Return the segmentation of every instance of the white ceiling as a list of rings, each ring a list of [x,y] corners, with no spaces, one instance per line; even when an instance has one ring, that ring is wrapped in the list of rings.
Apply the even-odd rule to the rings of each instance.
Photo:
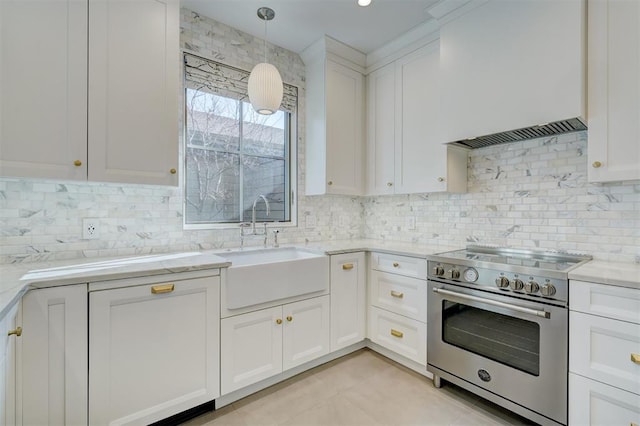
[[[272,43],[298,53],[326,34],[364,53],[369,53],[431,18],[425,10],[439,0],[373,0],[369,7],[358,7],[356,0],[269,0],[265,1],[243,0],[181,0],[182,6],[235,28],[261,38],[264,38],[264,23],[256,14],[258,8],[264,6],[274,9],[276,18],[268,23],[267,32],[267,40]]]

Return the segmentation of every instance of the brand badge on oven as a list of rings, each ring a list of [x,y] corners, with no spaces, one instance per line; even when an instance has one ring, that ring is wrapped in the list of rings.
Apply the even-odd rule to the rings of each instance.
[[[491,381],[491,378],[490,373],[483,369],[479,369],[481,370],[478,370],[478,375],[481,380],[485,382],[487,382]]]

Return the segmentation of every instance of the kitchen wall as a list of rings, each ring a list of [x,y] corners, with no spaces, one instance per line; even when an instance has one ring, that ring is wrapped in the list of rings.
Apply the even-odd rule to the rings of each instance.
[[[269,45],[269,60],[278,67],[285,81],[299,87],[298,138],[299,228],[284,228],[279,238],[282,243],[359,238],[363,237],[457,246],[473,242],[530,247],[570,249],[588,252],[601,259],[640,262],[640,182],[597,186],[587,184],[586,132],[484,148],[469,152],[469,192],[465,194],[420,194],[376,197],[304,196],[304,117],[304,65],[297,54]],[[181,188],[10,178],[0,178],[0,263],[9,263],[105,256],[117,256],[238,246],[239,229],[187,231],[182,229],[182,192]],[[247,70],[262,59],[262,40],[183,9],[181,42],[184,49]],[[82,217],[100,218],[101,238],[96,240],[81,240]],[[248,241],[252,245],[261,245],[261,238]],[[415,230],[407,226],[415,218]]]
[[[574,250],[588,253],[599,259],[640,263],[640,181],[595,186],[587,183],[587,131],[488,147],[470,151],[468,166],[468,192],[463,194],[420,194],[372,197],[365,199],[365,235],[372,238],[461,246],[474,243],[550,249]],[[409,228],[414,218],[415,230]]]

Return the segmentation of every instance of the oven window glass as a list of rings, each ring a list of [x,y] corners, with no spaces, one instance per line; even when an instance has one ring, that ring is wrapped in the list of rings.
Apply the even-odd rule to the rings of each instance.
[[[443,301],[443,321],[442,340],[450,344],[533,375],[539,376],[540,352],[540,327],[537,323],[449,301]]]

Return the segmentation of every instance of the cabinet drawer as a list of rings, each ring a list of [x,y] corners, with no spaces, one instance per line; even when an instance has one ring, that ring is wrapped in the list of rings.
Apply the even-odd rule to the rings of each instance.
[[[379,253],[371,253],[371,269],[398,274],[421,279],[426,279],[427,275],[427,259]]]
[[[422,365],[426,366],[426,325],[425,323],[414,320],[371,306],[370,305],[369,328],[369,338],[374,342],[382,346]]]
[[[634,393],[640,394],[640,364],[633,362],[633,357],[640,363],[640,325],[576,312],[570,312],[570,371]]]
[[[576,374],[569,373],[569,426],[598,425],[629,425],[640,424],[640,396],[593,380],[588,379]]]
[[[573,311],[578,311],[640,324],[640,290],[631,288],[612,286],[592,283],[582,281],[570,280],[570,309]]]
[[[407,317],[423,322],[427,322],[427,281],[378,271],[372,271],[370,282],[370,304]]]

